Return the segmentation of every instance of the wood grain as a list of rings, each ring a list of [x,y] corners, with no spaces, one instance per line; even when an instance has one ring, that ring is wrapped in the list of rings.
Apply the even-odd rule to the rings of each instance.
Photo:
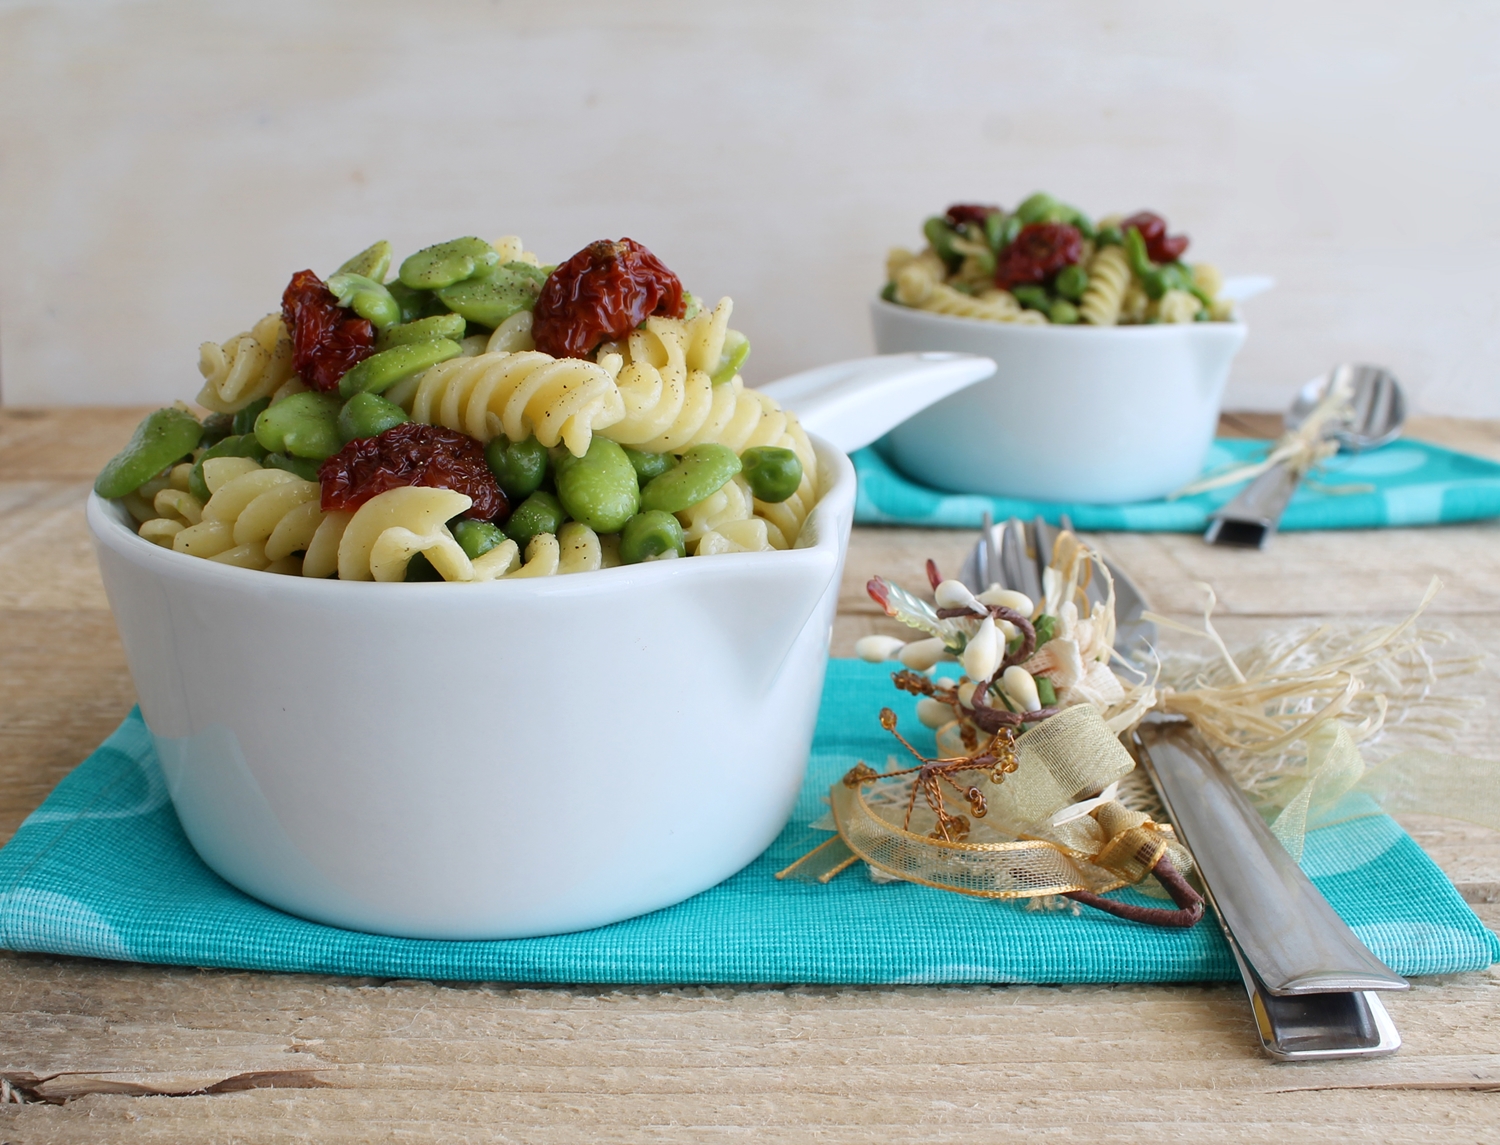
[[[950,988],[536,988],[207,971],[0,952],[0,1142],[315,1141],[759,1141],[1003,1140],[1024,1134],[1064,1142],[1268,1142],[1359,1137],[1393,1142],[1490,1141],[1500,1115],[1500,972],[1421,980],[1389,1005],[1407,1044],[1393,1059],[1280,1067],[1260,1055],[1242,992],[1232,985]],[[134,696],[81,523],[89,477],[123,443],[140,410],[0,411],[0,782],[0,840],[126,713]],[[1431,615],[1480,647],[1500,640],[1500,533],[1493,524],[1456,528],[1280,536],[1268,554],[1221,553],[1188,536],[1113,535],[1103,539],[1160,610],[1191,617],[1200,606],[1199,580],[1218,590],[1226,639],[1247,640],[1268,619],[1395,617],[1414,604],[1434,571],[1448,582]],[[945,530],[856,529],[833,640],[840,655],[864,632],[892,630],[862,592],[875,572],[919,586],[926,557],[955,570],[973,536]],[[1490,926],[1500,925],[1500,834],[1443,820],[1413,817],[1406,823]],[[1500,423],[1421,424],[1429,438],[1500,457]],[[1462,749],[1494,757],[1500,718],[1489,706],[1475,713]],[[1493,694],[1494,665],[1469,685]]]

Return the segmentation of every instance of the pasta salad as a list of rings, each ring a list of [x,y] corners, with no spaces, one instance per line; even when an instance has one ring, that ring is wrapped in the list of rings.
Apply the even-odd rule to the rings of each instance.
[[[923,224],[928,246],[917,253],[898,247],[889,252],[885,301],[950,316],[1009,323],[1108,326],[1130,324],[1232,321],[1232,302],[1219,297],[1222,281],[1214,266],[1181,261],[1190,241],[1185,235],[1170,235],[1164,218],[1149,211],[1092,220],[1076,208],[1040,191],[1026,199],[1011,213],[997,206],[957,204]]]
[[[741,380],[750,343],[730,326],[731,299],[707,307],[645,247],[630,239],[595,242],[558,266],[545,266],[513,235],[492,242],[468,236],[419,250],[392,270],[392,246],[378,241],[324,280],[309,269],[293,275],[279,308],[239,336],[200,347],[201,414],[183,402],[151,413],[94,483],[97,494],[124,504],[142,537],[182,554],[271,573],[351,580],[472,582],[577,572],[652,560],[791,548],[817,497],[817,456],[795,416]]]

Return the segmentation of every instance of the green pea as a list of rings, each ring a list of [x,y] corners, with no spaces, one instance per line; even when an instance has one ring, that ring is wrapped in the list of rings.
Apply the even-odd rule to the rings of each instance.
[[[352,274],[383,282],[388,273],[393,253],[391,245],[387,240],[381,240],[349,259],[338,268],[334,275]]]
[[[881,299],[887,302],[895,303],[897,301],[896,296],[896,284],[893,282],[888,282],[880,293]]]
[[[1043,707],[1053,707],[1057,701],[1056,691],[1052,680],[1044,676],[1037,676],[1035,680],[1039,701]]]
[[[1049,614],[1042,614],[1034,622],[1037,648],[1053,639],[1056,634],[1057,618]]]
[[[436,295],[449,309],[470,321],[492,328],[518,312],[533,309],[545,279],[538,268],[522,262],[512,262],[435,291]]]
[[[670,454],[640,451],[627,446],[623,449],[635,470],[639,484],[643,486],[672,467],[674,460]]]
[[[338,431],[339,400],[332,395],[305,391],[287,398],[265,410],[255,422],[255,437],[267,450],[303,458],[323,460],[339,452],[343,444]]]
[[[658,510],[647,510],[630,518],[621,531],[619,553],[622,564],[632,564],[659,557],[670,551],[680,557],[685,555],[685,542],[681,525],[671,513]]]
[[[253,433],[255,422],[259,416],[271,403],[271,396],[265,396],[251,403],[233,415],[230,432],[234,435],[243,435]]]
[[[519,545],[523,551],[532,538],[543,533],[555,534],[568,517],[557,497],[543,490],[539,490],[529,495],[512,513],[505,524],[504,533]]]
[[[431,563],[424,553],[416,552],[409,560],[403,580],[409,582],[440,581],[444,579]]]
[[[1064,325],[1075,324],[1079,321],[1079,311],[1073,303],[1065,299],[1059,299],[1051,303],[1047,311],[1051,323]]]
[[[202,435],[202,426],[192,415],[175,408],[165,408],[154,411],[139,423],[126,447],[106,464],[96,480],[94,489],[103,498],[118,498],[132,492],[166,468],[189,454],[197,447]]]
[[[730,381],[739,371],[748,357],[750,350],[750,343],[744,334],[730,329],[726,334],[724,346],[718,365],[711,375],[711,380],[714,385],[719,385]]]
[[[540,488],[546,477],[549,451],[532,437],[513,443],[502,435],[494,438],[486,445],[485,454],[488,465],[502,491],[513,500],[525,498]]]
[[[648,483],[641,491],[642,508],[674,512],[682,511],[710,496],[721,488],[742,469],[740,458],[727,446],[716,444],[699,444],[683,453],[677,465]]]
[[[760,446],[746,450],[740,457],[743,472],[755,498],[763,502],[778,503],[789,499],[801,485],[803,470],[800,460],[792,450],[780,447]]]
[[[348,398],[359,392],[380,393],[406,378],[423,371],[438,363],[459,355],[463,350],[458,343],[450,339],[438,339],[433,341],[398,345],[372,355],[359,362],[342,376],[339,383],[339,395]]]
[[[621,446],[596,434],[592,439],[585,455],[581,458],[565,457],[555,471],[557,496],[568,515],[602,534],[617,532],[641,507],[642,493],[635,470]]]
[[[956,268],[962,260],[962,254],[954,249],[952,241],[955,236],[952,229],[944,218],[935,216],[926,220],[923,226],[923,232],[933,250],[951,270]]]
[[[1089,278],[1087,271],[1080,265],[1069,265],[1059,272],[1054,282],[1054,289],[1062,297],[1075,302],[1081,299],[1088,286]]]
[[[251,457],[262,463],[267,456],[267,450],[258,441],[252,432],[246,434],[226,437],[206,449],[198,456],[189,475],[189,492],[201,502],[206,502],[211,495],[203,476],[203,464],[206,460],[217,457]]]
[[[1124,237],[1119,227],[1111,226],[1100,229],[1096,235],[1096,242],[1098,246],[1119,246],[1124,244]]]
[[[401,309],[401,322],[410,323],[428,317],[441,315],[447,313],[446,308],[438,297],[430,291],[411,288],[397,280],[386,284],[386,289],[397,302]]]
[[[503,531],[497,526],[490,522],[464,518],[455,523],[450,528],[455,539],[470,559],[476,559],[495,548],[506,539]]]
[[[347,307],[380,329],[395,325],[401,321],[402,311],[398,302],[382,284],[365,276],[348,273],[339,273],[328,279],[327,287],[336,297],[340,305]]]
[[[1013,287],[1011,292],[1020,304],[1026,308],[1045,312],[1050,308],[1051,300],[1045,288],[1037,285],[1028,284]]]
[[[414,289],[435,290],[465,280],[497,264],[500,255],[490,244],[476,237],[463,237],[424,248],[404,260],[399,271],[399,279],[405,285]]]
[[[372,393],[358,393],[349,399],[340,410],[337,421],[339,436],[344,443],[357,439],[373,437],[395,426],[408,422],[410,418],[401,407],[384,398]]]
[[[199,444],[207,447],[234,433],[235,415],[226,413],[213,413],[204,419],[202,436]]]
[[[316,459],[293,457],[282,453],[272,452],[265,455],[262,461],[263,468],[272,468],[290,472],[306,480],[316,482],[322,462]]]
[[[444,313],[391,326],[381,331],[377,336],[376,349],[380,351],[399,345],[448,339],[457,342],[466,335],[466,321],[460,314]]]

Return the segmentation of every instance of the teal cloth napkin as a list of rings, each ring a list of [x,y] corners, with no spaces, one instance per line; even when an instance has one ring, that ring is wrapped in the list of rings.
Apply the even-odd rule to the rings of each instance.
[[[829,836],[808,826],[823,813],[827,788],[860,758],[882,764],[896,745],[878,726],[878,709],[890,705],[914,728],[914,699],[891,687],[889,667],[835,659],[829,669],[806,785],[791,823],[768,851],[738,875],[680,905],[590,932],[527,940],[462,942],[395,939],[337,929],[294,918],[243,895],[210,872],[189,845],[173,812],[146,728],[137,711],[59,786],[0,853],[0,947],[144,962],[390,977],[575,983],[930,983],[1179,981],[1235,978],[1235,964],[1211,919],[1186,932],[1149,929],[1091,910],[1027,910],[1024,904],[976,899],[904,883],[876,884],[859,865],[826,885],[776,881],[774,873]],[[1483,926],[1436,866],[1392,820],[1380,814],[1309,833],[1302,866],[1374,953],[1405,975],[1477,970],[1500,958],[1500,941]],[[1120,896],[1159,905],[1129,890]]]
[[[1299,489],[1288,506],[1280,526],[1283,531],[1428,525],[1500,517],[1500,464],[1414,440],[1405,440],[1361,454],[1334,456]],[[1243,483],[1172,501],[1160,500],[1113,505],[1045,502],[934,490],[906,478],[871,447],[852,455],[859,478],[855,520],[859,523],[962,528],[979,528],[986,508],[997,522],[1013,516],[1029,520],[1039,515],[1055,525],[1065,513],[1077,529],[1093,531],[1203,532],[1211,513],[1243,489]],[[1205,462],[1204,473],[1218,471],[1233,463],[1264,458],[1270,442],[1242,439],[1218,439]],[[1373,491],[1338,493],[1339,485],[1374,486]]]

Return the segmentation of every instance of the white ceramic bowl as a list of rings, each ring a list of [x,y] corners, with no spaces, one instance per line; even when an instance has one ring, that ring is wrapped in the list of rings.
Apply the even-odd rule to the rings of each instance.
[[[643,564],[575,575],[474,585],[349,583],[277,576],[186,557],[136,537],[121,507],[92,496],[87,514],[107,592],[173,803],[191,843],[211,868],[245,892],[296,915],[347,928],[423,939],[519,938],[594,927],[675,903],[717,883],[752,861],[786,824],[801,785],[815,722],[856,488],[849,458],[815,437],[823,492],[794,550]]]
[[[935,488],[1048,501],[1118,503],[1161,497],[1196,477],[1211,446],[1231,360],[1246,336],[1245,326],[1237,323],[1166,324],[1101,328],[1002,324],[933,314],[877,299],[871,303],[875,342],[880,353],[945,350],[984,355],[997,363],[994,375],[931,406],[888,433],[879,447],[892,463],[916,480]]]

